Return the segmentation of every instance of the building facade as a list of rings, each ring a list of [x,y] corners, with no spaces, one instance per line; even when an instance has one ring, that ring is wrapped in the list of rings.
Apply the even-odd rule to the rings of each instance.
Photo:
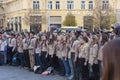
[[[84,20],[85,16],[92,14],[91,12],[94,7],[94,0],[0,0],[0,26],[8,29],[12,29],[16,31],[26,30],[37,31],[41,30],[44,31],[50,30],[52,26],[54,28],[63,26],[63,23],[67,14],[70,12],[71,13],[75,16],[75,21],[76,19],[77,26],[84,26]],[[120,1],[118,0],[102,0],[102,5],[103,3],[104,8],[108,8],[106,7],[110,5],[117,11],[117,18],[120,14],[120,5],[119,7]],[[118,18],[119,21],[120,18]]]

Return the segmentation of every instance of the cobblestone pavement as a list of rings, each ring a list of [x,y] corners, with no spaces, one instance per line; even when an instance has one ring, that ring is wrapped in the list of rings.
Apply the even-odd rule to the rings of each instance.
[[[18,68],[19,67],[7,66],[0,66],[0,80],[66,80],[65,77],[63,77],[56,75],[43,76],[39,74],[34,74],[34,73],[27,70]]]

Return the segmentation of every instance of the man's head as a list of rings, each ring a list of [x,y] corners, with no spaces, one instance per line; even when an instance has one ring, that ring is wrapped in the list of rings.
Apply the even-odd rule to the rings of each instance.
[[[120,36],[120,23],[116,23],[114,26],[113,31],[117,36]]]

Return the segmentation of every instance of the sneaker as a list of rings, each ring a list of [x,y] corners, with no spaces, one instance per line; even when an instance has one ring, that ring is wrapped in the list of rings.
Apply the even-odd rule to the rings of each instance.
[[[74,76],[72,74],[70,77],[69,76],[67,80],[73,80]]]

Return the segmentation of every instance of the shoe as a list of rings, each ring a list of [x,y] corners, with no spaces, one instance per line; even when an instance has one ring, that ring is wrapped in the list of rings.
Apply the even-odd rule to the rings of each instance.
[[[33,69],[29,69],[29,71],[33,72],[34,70]]]
[[[28,67],[24,67],[25,71],[26,70],[30,69]]]
[[[67,74],[66,73],[65,77],[69,77],[71,75]]]
[[[72,74],[70,77],[69,76],[67,80],[73,80],[74,76]]]

